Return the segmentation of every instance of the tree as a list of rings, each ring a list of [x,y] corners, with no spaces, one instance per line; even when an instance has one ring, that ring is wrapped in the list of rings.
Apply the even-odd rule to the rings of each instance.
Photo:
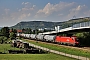
[[[25,28],[27,29],[22,29],[23,33],[29,34],[33,33],[32,32],[31,28]]]
[[[90,36],[90,32],[82,32],[80,33],[76,33],[75,36],[77,36],[79,40],[81,46],[82,45],[83,47],[83,45],[86,46],[90,46],[90,42],[89,38]]]
[[[16,38],[16,34],[13,32],[11,32],[9,36],[11,40]]]
[[[1,44],[5,43],[6,40],[7,42],[7,37],[3,36],[0,36],[0,42]]]
[[[44,32],[48,32],[50,30],[44,29],[43,33]]]
[[[5,27],[1,29],[1,34],[6,37],[9,38],[9,28],[7,27]]]
[[[17,30],[15,29],[12,31],[15,33],[17,33]]]
[[[17,29],[16,31],[16,29],[12,29],[12,31],[9,36],[11,40],[16,38]]]

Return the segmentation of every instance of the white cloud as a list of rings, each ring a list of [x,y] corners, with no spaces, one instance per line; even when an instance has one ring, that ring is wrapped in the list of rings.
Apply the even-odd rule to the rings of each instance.
[[[36,5],[33,5],[33,7],[36,7]]]
[[[44,8],[45,9],[40,9],[37,13],[37,14],[44,13],[46,15],[52,14],[51,13],[54,9],[53,4],[48,3]]]
[[[33,5],[29,2],[22,2],[22,5],[24,5],[23,8],[17,10],[20,11],[25,11],[34,10],[36,7],[36,5]]]
[[[58,16],[62,16],[64,14],[58,14]]]
[[[22,2],[22,6],[24,3],[25,2]]]
[[[25,3],[24,1],[22,4],[24,4],[24,5],[22,5],[23,7],[20,8],[19,7],[16,8],[17,11],[14,10],[14,11],[12,9],[9,9],[7,8],[3,10],[2,14],[0,14],[0,22],[4,22],[3,24],[5,23],[6,24],[5,22],[8,21],[7,23],[9,25],[8,23],[12,24],[10,22],[14,23],[14,24],[23,20],[29,20],[30,18],[32,18],[33,13],[34,14],[33,12],[35,11],[36,5],[31,4],[27,2]],[[26,5],[25,5],[26,4]]]
[[[28,2],[26,2],[25,5],[30,3]]]
[[[79,5],[74,8],[70,9],[70,12],[67,17],[69,18],[74,16],[75,15],[78,19],[78,17],[85,16],[85,14],[83,13],[87,12],[87,7],[84,5]]]
[[[28,2],[22,2],[22,5],[26,5],[30,3]]]
[[[29,10],[29,8],[25,8],[25,7],[20,10],[25,11]]]
[[[5,13],[8,14],[8,13],[10,10],[11,9],[6,9],[8,8],[4,9]]]
[[[30,12],[29,14],[28,12],[28,16],[31,16]]]
[[[90,10],[89,10],[85,12],[84,11],[84,15],[88,16],[89,18],[90,16]]]
[[[81,10],[81,6],[79,5],[76,9],[77,11]]]
[[[61,11],[62,13],[64,9],[67,9],[68,11],[68,8],[73,7],[75,3],[73,2],[71,3],[61,2],[58,4],[54,4],[48,3],[44,8],[39,10],[35,16],[39,17],[39,15],[46,16],[48,16],[56,12],[57,13],[58,11],[59,15]]]
[[[74,7],[71,11],[75,12],[73,11],[79,11],[87,9],[86,8],[86,6],[84,5],[78,5],[78,7],[77,5],[75,9]]]
[[[25,2],[22,2],[22,6],[24,3]]]
[[[26,14],[23,14],[19,16],[18,20],[23,20],[23,18],[26,18]]]
[[[21,6],[22,5],[21,9],[20,7],[17,7],[16,10],[18,11],[14,11],[11,9],[7,9],[9,8],[4,9],[2,13],[0,15],[0,23],[1,21],[5,22],[6,20],[14,23],[18,21],[27,20],[39,20],[54,21],[60,21],[58,22],[63,21],[73,18],[74,14],[76,17],[76,18],[81,17],[90,16],[90,8],[89,10],[88,6],[84,5],[81,5],[74,2],[69,3],[65,2],[61,2],[56,4],[47,3],[41,10],[39,7],[40,6],[37,6],[33,4],[32,4],[29,2],[22,2]]]
[[[55,4],[47,3],[43,9],[39,9],[36,14],[35,17],[37,19],[41,18],[46,19],[53,20],[53,22],[55,18],[55,22],[57,20],[58,21],[62,20],[61,21],[67,20],[73,18],[73,17],[75,14],[76,18],[83,17],[85,17],[89,15],[90,17],[90,14],[86,12],[90,12],[90,8],[89,10],[88,7],[85,5],[81,5],[74,2],[69,3],[65,2],[61,2],[57,4]],[[87,15],[86,16],[86,14],[87,14]]]

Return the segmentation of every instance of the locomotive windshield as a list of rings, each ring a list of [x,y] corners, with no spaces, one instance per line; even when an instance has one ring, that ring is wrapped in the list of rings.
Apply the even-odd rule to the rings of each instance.
[[[74,40],[78,42],[80,40],[78,38],[72,37],[72,40]]]

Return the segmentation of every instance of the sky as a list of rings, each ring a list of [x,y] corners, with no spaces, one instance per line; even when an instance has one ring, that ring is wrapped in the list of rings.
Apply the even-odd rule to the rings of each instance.
[[[89,17],[90,17],[90,0],[0,0],[0,27],[2,27],[9,26],[7,27],[13,26],[22,21],[48,21],[57,22],[61,22],[76,18]]]

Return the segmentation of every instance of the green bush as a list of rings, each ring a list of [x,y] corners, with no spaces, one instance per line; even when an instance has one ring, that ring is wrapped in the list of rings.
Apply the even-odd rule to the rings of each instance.
[[[73,34],[78,37],[80,44],[80,45],[85,46],[90,46],[90,39],[89,41],[90,36],[90,32],[83,32],[79,33]]]
[[[7,37],[4,36],[0,36],[0,43],[2,44],[6,42],[7,41]]]
[[[16,38],[16,34],[13,32],[11,32],[9,36],[11,40]]]

